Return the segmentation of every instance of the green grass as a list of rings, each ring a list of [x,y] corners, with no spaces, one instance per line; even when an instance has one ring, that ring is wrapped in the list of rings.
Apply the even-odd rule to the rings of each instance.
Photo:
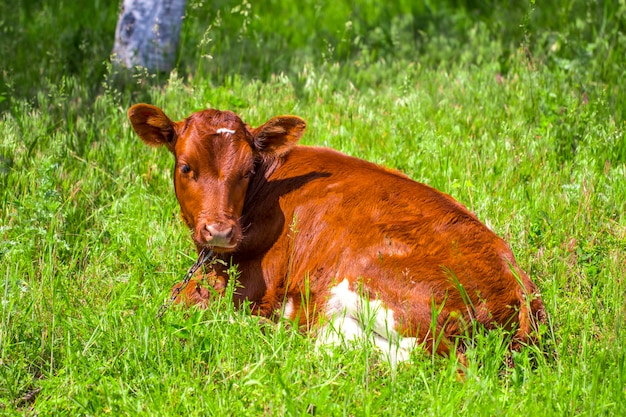
[[[544,4],[509,2],[399,2],[383,7],[380,2],[313,2],[297,9],[289,2],[277,0],[258,3],[189,1],[177,72],[152,76],[139,72],[126,83],[116,80],[106,62],[112,44],[118,2],[99,2],[79,8],[72,3],[24,1],[0,5],[3,39],[0,54],[0,414],[77,415],[430,415],[626,415],[626,120],[624,88],[626,7],[623,3],[560,1]],[[540,287],[550,320],[539,344],[515,354],[515,368],[504,368],[506,337],[497,331],[475,337],[468,352],[469,368],[463,381],[458,380],[455,361],[417,352],[411,361],[393,370],[367,345],[329,351],[315,349],[315,341],[284,323],[265,325],[246,311],[235,311],[225,297],[203,311],[169,310],[161,322],[153,316],[196,257],[189,234],[180,221],[171,178],[172,158],[166,151],[148,149],[132,132],[124,112],[138,100],[160,105],[175,119],[207,106],[234,110],[253,126],[281,113],[293,113],[308,120],[305,144],[327,146],[401,170],[456,197],[510,242],[518,261]]]

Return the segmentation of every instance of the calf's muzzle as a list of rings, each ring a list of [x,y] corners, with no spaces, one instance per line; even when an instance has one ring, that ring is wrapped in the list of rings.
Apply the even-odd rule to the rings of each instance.
[[[212,246],[215,248],[232,248],[237,244],[234,240],[235,234],[234,229],[234,225],[221,222],[216,222],[212,223],[207,223],[200,229],[200,237],[204,244]]]

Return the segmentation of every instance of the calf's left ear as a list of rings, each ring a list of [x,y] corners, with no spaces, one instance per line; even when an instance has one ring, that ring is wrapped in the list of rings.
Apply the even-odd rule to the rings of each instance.
[[[170,120],[161,109],[155,106],[147,104],[135,104],[128,111],[128,116],[131,122],[133,128],[139,137],[147,144],[151,146],[156,146],[165,145],[173,153],[176,140],[176,123]]]
[[[286,154],[298,141],[302,136],[306,128],[306,123],[301,117],[287,115],[283,116],[274,117],[264,124],[251,131],[253,139],[253,146],[259,153],[272,154],[278,156]]]

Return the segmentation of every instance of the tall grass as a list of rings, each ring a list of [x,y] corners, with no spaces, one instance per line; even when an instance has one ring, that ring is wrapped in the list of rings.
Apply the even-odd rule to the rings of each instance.
[[[113,38],[118,2],[69,3],[25,1],[1,4],[0,142],[0,413],[52,415],[284,415],[626,415],[626,281],[626,152],[623,81],[625,4],[618,2],[557,1],[547,4],[508,2],[301,2],[268,1],[258,2],[188,2],[177,72],[152,76],[139,70],[126,84],[116,82],[107,60]],[[153,315],[195,258],[189,234],[180,221],[171,183],[171,156],[144,146],[132,133],[125,116],[126,107],[140,100],[158,104],[176,119],[207,106],[234,110],[254,126],[281,112],[300,115],[309,122],[303,143],[327,146],[398,169],[457,197],[510,243],[519,261],[540,287],[550,318],[539,345],[514,354],[515,367],[505,368],[506,336],[498,332],[478,335],[469,345],[466,378],[459,382],[456,362],[417,351],[411,361],[394,370],[368,345],[328,352],[315,349],[315,341],[284,323],[266,325],[245,310],[235,311],[226,296],[203,311],[171,309],[160,322]]]

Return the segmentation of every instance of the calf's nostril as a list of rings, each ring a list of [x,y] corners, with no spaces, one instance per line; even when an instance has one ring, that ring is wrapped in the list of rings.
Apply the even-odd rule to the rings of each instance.
[[[209,234],[211,239],[222,239],[226,240],[231,238],[234,234],[234,229],[232,226],[220,223],[215,224],[205,224],[205,228]]]

